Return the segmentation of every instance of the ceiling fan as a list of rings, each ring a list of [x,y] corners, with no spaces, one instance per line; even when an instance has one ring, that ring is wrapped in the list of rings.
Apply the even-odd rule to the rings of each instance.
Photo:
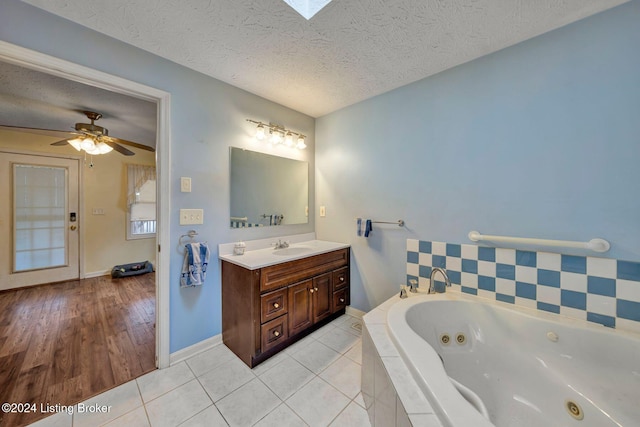
[[[113,150],[130,157],[136,153],[124,147],[125,145],[149,151],[156,151],[153,147],[122,139],[109,136],[107,129],[94,123],[101,118],[102,114],[90,111],[82,111],[92,123],[76,123],[74,127],[75,131],[63,131],[46,129],[10,126],[0,125],[0,129],[28,132],[42,134],[50,136],[66,136],[65,139],[52,143],[53,146],[61,146],[69,144],[79,151],[83,150],[91,155],[105,154]]]

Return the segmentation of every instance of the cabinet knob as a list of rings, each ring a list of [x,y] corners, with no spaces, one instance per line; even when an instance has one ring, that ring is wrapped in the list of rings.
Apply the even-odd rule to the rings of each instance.
[[[273,332],[273,335],[277,337],[280,336],[280,332],[276,330],[276,331]]]
[[[273,303],[273,307],[276,309],[277,309],[281,306],[277,303]]]
[[[345,301],[345,299],[344,298],[340,298],[339,302],[340,301],[342,303],[346,302]]]
[[[317,293],[318,289],[316,286],[314,289]]]
[[[314,289],[312,288],[308,290],[311,292],[309,293],[313,293],[314,291]]]
[[[339,279],[342,283],[345,279],[342,275]]]

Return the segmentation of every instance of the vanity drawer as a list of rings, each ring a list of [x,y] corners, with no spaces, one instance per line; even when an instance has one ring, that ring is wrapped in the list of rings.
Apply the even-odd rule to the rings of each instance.
[[[344,308],[348,305],[349,301],[349,288],[344,288],[333,293],[333,301],[332,312],[336,312]]]
[[[261,351],[264,352],[284,341],[288,338],[288,319],[286,314],[280,317],[266,323],[261,326]]]
[[[345,287],[349,284],[349,267],[344,267],[333,272],[333,276],[332,280],[333,286],[333,290],[336,291]]]
[[[341,249],[335,251],[265,267],[261,268],[260,287],[260,291],[263,292],[283,287],[345,266],[349,266],[349,249]]]
[[[261,303],[261,323],[265,323],[288,312],[287,287],[279,290],[264,294],[260,297]]]

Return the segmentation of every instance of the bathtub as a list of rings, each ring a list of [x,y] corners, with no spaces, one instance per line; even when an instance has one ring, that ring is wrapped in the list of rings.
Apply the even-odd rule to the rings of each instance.
[[[443,294],[424,295],[397,301],[387,312],[387,331],[397,350],[443,426],[462,427],[472,426],[523,427],[577,426],[581,427],[640,426],[640,336],[553,314],[522,308],[513,308],[505,304],[452,292]]]

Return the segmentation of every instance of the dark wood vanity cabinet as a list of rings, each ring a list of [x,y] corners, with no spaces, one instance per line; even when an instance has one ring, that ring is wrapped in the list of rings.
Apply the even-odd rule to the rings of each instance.
[[[344,313],[346,307],[349,303],[349,276],[350,262],[349,249],[345,248],[331,252],[253,270],[222,260],[222,330],[223,342],[229,348],[251,368],[336,317]]]

